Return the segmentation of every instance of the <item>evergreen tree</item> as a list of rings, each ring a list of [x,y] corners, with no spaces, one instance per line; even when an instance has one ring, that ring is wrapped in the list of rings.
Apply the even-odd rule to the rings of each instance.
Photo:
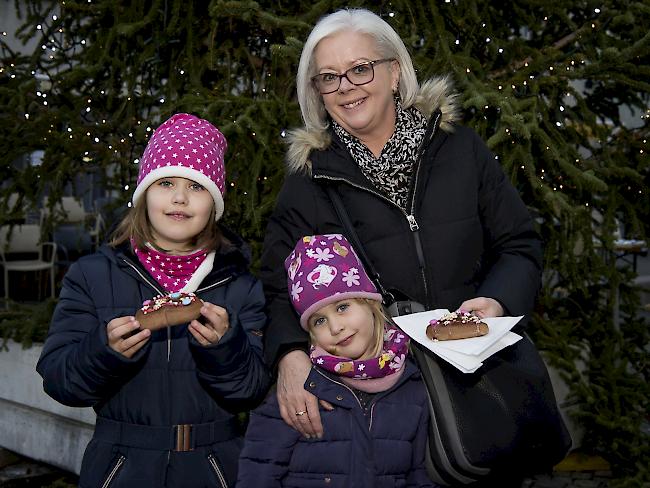
[[[45,195],[50,206],[82,174],[95,174],[122,209],[132,194],[138,159],[153,128],[173,112],[186,111],[205,117],[222,129],[230,144],[227,156],[228,186],[225,221],[250,240],[258,257],[265,224],[283,176],[284,130],[300,125],[294,78],[301,47],[313,24],[324,14],[346,6],[364,6],[378,13],[401,34],[413,56],[420,79],[449,73],[462,97],[465,121],[484,137],[529,206],[545,242],[545,269],[543,287],[530,332],[571,388],[572,413],[585,431],[583,445],[610,460],[623,485],[635,486],[650,480],[648,353],[650,337],[648,320],[640,316],[638,291],[631,284],[635,272],[617,261],[616,232],[622,223],[626,237],[646,240],[650,223],[648,137],[650,114],[650,5],[647,0],[503,1],[460,0],[369,2],[287,2],[150,0],[137,2],[114,0],[61,1],[27,0],[20,3],[25,20],[17,34],[23,39],[39,38],[36,52],[22,56],[1,43],[0,88],[2,138],[0,142],[3,211],[0,224],[16,217],[23,202],[37,207]],[[41,166],[19,164],[34,150],[45,151]],[[10,194],[19,194],[19,202],[9,208]]]

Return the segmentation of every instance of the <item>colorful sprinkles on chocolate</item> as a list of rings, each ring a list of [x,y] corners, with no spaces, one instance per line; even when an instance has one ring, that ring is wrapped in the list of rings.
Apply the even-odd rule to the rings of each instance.
[[[197,300],[197,296],[193,293],[175,292],[165,295],[159,295],[155,296],[150,300],[145,300],[141,309],[143,314],[151,313],[158,310],[163,307],[167,307],[171,306],[175,307],[182,306],[188,306]]]
[[[463,324],[468,323],[475,323],[477,324],[481,322],[481,319],[475,315],[469,312],[468,312],[461,309],[444,315],[439,319],[432,319],[429,323],[432,327],[444,326],[448,326],[453,323],[459,321]]]

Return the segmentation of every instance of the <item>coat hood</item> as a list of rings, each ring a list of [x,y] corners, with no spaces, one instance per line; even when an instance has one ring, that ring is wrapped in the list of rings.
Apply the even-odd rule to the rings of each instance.
[[[453,131],[453,124],[460,120],[460,108],[458,104],[458,94],[453,91],[453,85],[449,76],[432,78],[422,84],[413,106],[419,110],[427,119],[437,110],[442,111],[441,129],[448,132]],[[311,173],[311,166],[310,155],[312,151],[325,149],[330,145],[331,137],[329,130],[309,130],[301,128],[290,131],[288,138],[287,164],[289,173]]]

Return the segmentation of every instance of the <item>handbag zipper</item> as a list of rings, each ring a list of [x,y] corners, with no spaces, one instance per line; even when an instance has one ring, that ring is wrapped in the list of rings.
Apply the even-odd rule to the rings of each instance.
[[[222,472],[214,455],[213,454],[209,454],[208,456],[208,460],[211,466],[215,472],[219,480],[219,482],[223,488],[228,488],[228,486],[224,476]]]
[[[126,458],[122,455],[121,454],[111,471],[106,479],[102,485],[102,488],[108,488],[120,467],[122,466]]]

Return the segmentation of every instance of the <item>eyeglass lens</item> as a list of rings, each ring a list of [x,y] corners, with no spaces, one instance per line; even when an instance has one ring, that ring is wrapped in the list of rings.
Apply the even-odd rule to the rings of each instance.
[[[369,83],[374,79],[374,71],[373,66],[376,62],[367,62],[355,66],[347,70],[343,74],[329,73],[325,73],[318,75],[313,78],[317,87],[322,94],[332,93],[338,89],[343,77],[347,78],[349,82],[357,86]]]

